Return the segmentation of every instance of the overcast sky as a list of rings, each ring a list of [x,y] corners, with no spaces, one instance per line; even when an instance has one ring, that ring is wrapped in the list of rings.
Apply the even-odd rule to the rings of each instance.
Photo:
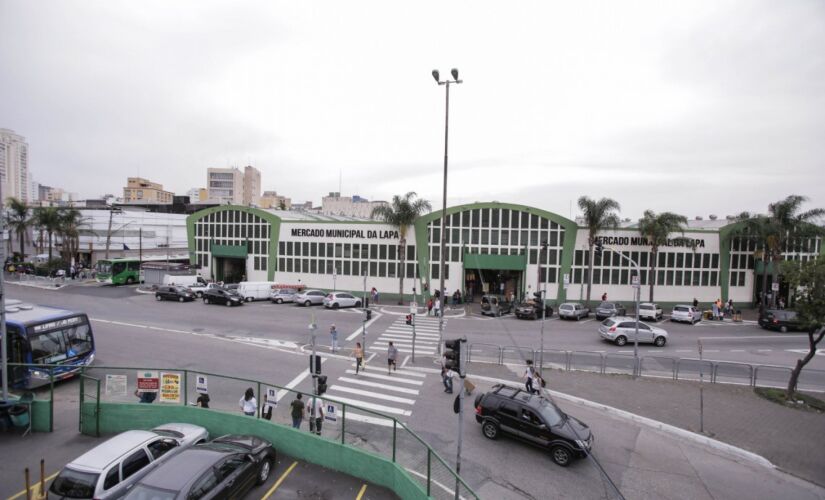
[[[53,1],[1,0],[0,5],[0,125],[28,138],[31,171],[36,181],[90,197],[121,193],[127,177],[141,175],[181,195],[193,187],[205,187],[207,167],[254,165],[261,170],[263,188],[291,197],[293,202],[314,201],[340,186],[343,194],[382,200],[412,190],[440,208],[444,149],[444,89],[433,82],[430,70],[458,67],[464,84],[450,88],[449,205],[492,200],[532,205],[567,216],[578,214],[575,201],[580,195],[615,198],[622,206],[622,216],[637,219],[646,208],[689,216],[764,211],[768,203],[792,193],[810,196],[812,208],[825,206],[825,1],[784,1],[517,2],[205,1]]]

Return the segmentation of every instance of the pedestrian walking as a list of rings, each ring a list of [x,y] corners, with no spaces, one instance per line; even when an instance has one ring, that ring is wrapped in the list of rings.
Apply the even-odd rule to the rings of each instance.
[[[366,369],[363,366],[364,351],[360,343],[361,342],[357,342],[355,347],[352,352],[352,354],[356,361],[356,374],[358,374],[360,369]]]
[[[721,300],[721,298],[717,298],[716,304],[715,302],[718,318],[720,321],[724,319],[723,314],[723,304]]]
[[[134,395],[139,398],[139,403],[153,403],[157,397],[157,393],[154,392],[140,391],[136,388]]]
[[[338,334],[335,323],[330,326],[331,345],[331,349],[332,353],[335,353],[338,349]]]
[[[717,302],[713,302],[712,305],[712,314],[713,320],[717,320],[719,315],[719,311],[718,304]]]
[[[433,308],[435,317],[439,317],[441,314],[441,300],[440,298],[436,298]]]
[[[300,429],[300,425],[304,417],[305,406],[302,400],[302,394],[298,392],[297,398],[290,403],[292,422],[292,427],[296,429]]]
[[[323,408],[324,404],[322,399],[317,396],[312,396],[307,403],[307,411],[309,419],[309,426],[310,432],[320,436],[321,434],[322,426],[324,415]]]
[[[256,398],[254,396],[254,392],[251,387],[246,390],[244,395],[239,401],[239,405],[245,415],[250,416],[254,416],[257,412],[258,407]]]
[[[525,384],[526,389],[528,393],[533,394],[537,392],[534,388],[534,381],[536,377],[536,372],[532,360],[527,360],[526,363],[527,366],[523,375],[522,378],[526,379]]]
[[[442,360],[441,374],[442,376],[442,382],[445,388],[444,392],[450,394],[453,392],[453,380],[454,372],[446,366],[446,356]]]
[[[603,294],[601,299],[602,301],[603,302],[607,301],[608,296],[606,292],[604,293]]]
[[[698,308],[698,299],[694,297],[693,301],[693,305],[694,309]]]
[[[398,349],[394,346],[391,340],[388,345],[388,351],[387,355],[388,357],[388,375],[393,371],[397,371],[397,361]]]
[[[196,401],[196,406],[198,406],[202,408],[209,408],[210,397],[207,392],[202,392],[204,393],[200,393]]]
[[[432,315],[432,311],[433,309],[434,303],[432,298],[429,298],[427,304],[427,315],[430,316]]]
[[[785,308],[785,302],[783,298],[779,296],[778,301],[778,307],[780,310],[784,310]]]
[[[372,299],[374,304],[378,304],[379,296],[379,294],[376,288],[374,286],[371,290]]]

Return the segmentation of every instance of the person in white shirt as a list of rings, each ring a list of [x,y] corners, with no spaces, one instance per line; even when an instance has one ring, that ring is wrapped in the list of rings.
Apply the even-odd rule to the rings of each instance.
[[[254,396],[254,392],[251,387],[246,390],[244,395],[239,401],[239,405],[245,415],[252,416],[256,415],[257,409],[258,408],[257,401]]]
[[[310,432],[321,436],[321,432],[324,415],[323,409],[324,403],[320,397],[312,395],[307,403],[307,412],[309,419]]]

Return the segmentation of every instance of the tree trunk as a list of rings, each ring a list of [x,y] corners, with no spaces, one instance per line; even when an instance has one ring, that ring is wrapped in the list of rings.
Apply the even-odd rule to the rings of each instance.
[[[822,340],[825,335],[825,327],[820,327],[818,331],[812,330],[808,330],[809,347],[809,351],[804,358],[798,360],[796,365],[791,374],[786,393],[786,400],[791,401],[796,392],[797,383],[802,370],[807,363],[815,356],[817,344]]]
[[[51,262],[53,257],[53,248],[52,244],[53,234],[50,230],[48,233],[48,243],[49,247],[48,252],[49,258],[49,262]]]
[[[649,268],[649,274],[648,278],[650,291],[649,294],[649,302],[654,303],[654,289],[655,281],[656,265],[656,261],[658,253],[658,248],[654,246],[651,253],[651,260]]]
[[[593,243],[591,240],[589,243],[588,252],[589,260],[588,265],[587,288],[586,302],[586,306],[589,310],[590,306],[590,302],[592,286],[593,255]]]
[[[26,234],[25,229],[23,232],[19,233],[20,242],[19,240],[20,247],[20,256],[21,262],[25,262],[24,251],[25,240]]]
[[[399,292],[398,305],[403,305],[403,288],[405,273],[405,260],[406,254],[405,250],[406,246],[406,240],[403,236],[399,241],[399,251],[400,269],[398,270],[399,278]]]

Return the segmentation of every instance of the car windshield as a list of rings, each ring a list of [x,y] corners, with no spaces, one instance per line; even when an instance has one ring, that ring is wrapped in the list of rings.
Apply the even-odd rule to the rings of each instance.
[[[608,309],[613,309],[614,307],[615,306],[611,303],[603,302],[599,305],[599,308]]]
[[[138,484],[129,491],[127,498],[131,500],[174,500],[180,492],[163,489],[141,484]]]
[[[184,437],[183,434],[177,431],[169,429],[156,428],[152,431],[163,436],[171,437],[180,439]]]
[[[53,482],[50,491],[54,494],[69,498],[92,498],[95,492],[95,488],[98,480],[99,474],[76,471],[66,467]]]
[[[542,400],[539,406],[540,412],[547,425],[552,427],[560,424],[566,419],[566,415],[562,411],[546,400]]]
[[[174,287],[174,290],[181,293],[185,293],[188,292],[188,289],[184,287],[180,286],[176,287]]]
[[[640,309],[653,309],[654,307],[653,305],[649,305],[641,304],[640,307]]]
[[[607,318],[609,319],[605,319],[602,323],[602,325],[609,327],[613,326],[613,325],[618,322],[616,320],[612,318]]]
[[[678,306],[674,308],[674,311],[681,312],[688,312],[688,308],[686,307],[682,307]]]

